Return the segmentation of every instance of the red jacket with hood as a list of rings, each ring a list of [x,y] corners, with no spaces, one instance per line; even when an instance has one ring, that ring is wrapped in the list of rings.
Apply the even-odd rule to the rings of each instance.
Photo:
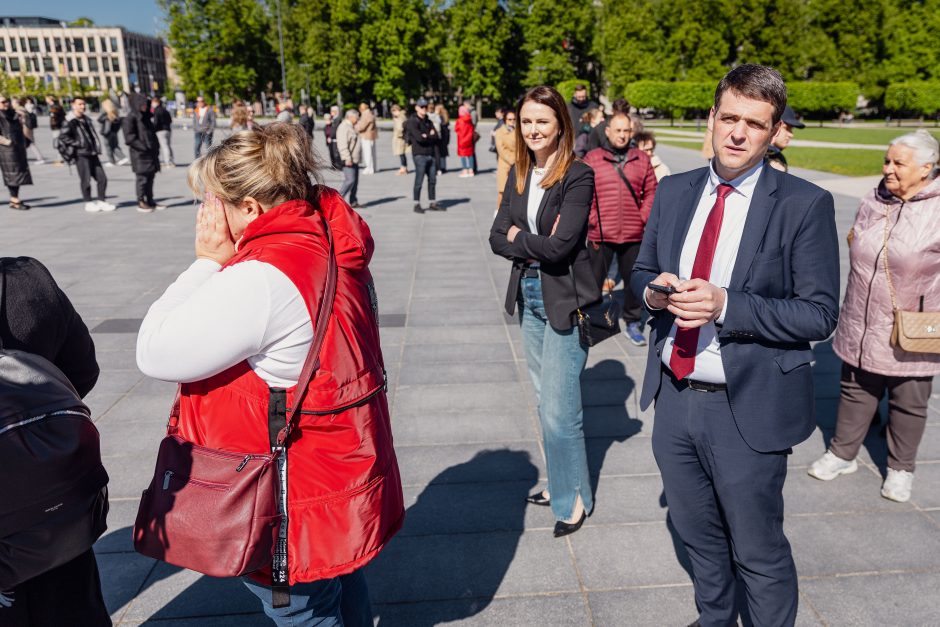
[[[595,242],[622,243],[642,241],[645,226],[650,214],[657,185],[655,173],[648,156],[637,148],[630,148],[624,155],[618,155],[605,139],[604,145],[589,152],[583,160],[594,170],[595,196],[589,215],[588,240]],[[639,202],[636,201],[618,171],[619,169],[630,182]],[[601,222],[598,228],[598,207]]]
[[[228,266],[254,259],[274,265],[292,281],[306,301],[311,320],[315,320],[325,283],[328,250],[323,218],[331,225],[338,268],[335,302],[320,356],[321,365],[310,385],[301,409],[317,414],[301,414],[289,440],[287,456],[288,492],[288,567],[290,584],[326,579],[354,571],[370,561],[402,526],[404,511],[400,477],[392,439],[372,277],[367,266],[375,247],[368,227],[335,190],[320,187],[317,211],[308,201],[293,200],[272,208],[248,225]],[[245,361],[204,380],[181,385],[180,435],[196,444],[236,452],[269,452],[267,424],[269,389]],[[261,583],[271,583],[269,570],[253,574]],[[287,389],[287,406],[292,406],[295,388]]]

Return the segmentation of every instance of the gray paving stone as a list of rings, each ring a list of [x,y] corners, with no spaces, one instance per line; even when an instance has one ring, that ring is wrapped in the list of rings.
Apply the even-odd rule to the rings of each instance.
[[[940,535],[933,524],[919,513],[902,506],[904,510],[895,512],[867,512],[863,515],[853,514],[839,514],[819,516],[789,516],[785,522],[786,533],[794,550],[794,556],[799,574],[803,577],[852,573],[935,569],[937,565],[936,555],[940,555]]]
[[[940,587],[940,572],[916,574],[885,574],[854,577],[815,579],[801,582],[801,590],[830,625],[851,625],[859,627],[880,627],[886,625],[940,625],[940,605],[937,601],[937,591]]]
[[[457,621],[462,625],[485,627],[495,625],[517,626],[530,625],[537,621],[538,625],[545,627],[556,627],[585,625],[590,623],[580,594],[554,594],[546,596],[516,597],[509,599],[473,599],[428,603],[413,603],[373,606],[373,613],[378,616],[378,627],[429,627]]]
[[[545,564],[568,565],[570,561],[565,541],[552,538],[551,529],[541,531],[476,533],[411,537],[397,537],[366,570],[372,600],[376,603],[394,603],[447,600],[540,593],[577,592],[578,581],[572,569],[567,567],[545,568]]]
[[[686,584],[690,582],[690,577],[680,564],[677,558],[673,540],[665,523],[637,524],[623,524],[607,526],[595,526],[590,517],[580,531],[569,536],[585,587],[590,590],[649,585]]]
[[[536,436],[531,415],[526,408],[519,407],[498,411],[489,411],[474,409],[457,412],[429,411],[411,415],[396,410],[392,415],[392,424],[396,445],[420,444],[454,444],[472,442],[478,443],[483,442],[496,443],[534,440]],[[403,393],[411,388],[400,388],[396,393],[396,404]],[[425,388],[442,387],[447,386],[421,386]]]

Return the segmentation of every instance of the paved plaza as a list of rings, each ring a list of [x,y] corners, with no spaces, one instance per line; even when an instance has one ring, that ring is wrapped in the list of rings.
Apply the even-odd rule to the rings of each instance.
[[[518,323],[502,313],[509,263],[491,254],[487,238],[495,207],[495,158],[487,151],[489,127],[483,126],[478,177],[457,178],[458,158],[450,157],[452,172],[438,179],[438,198],[448,211],[418,215],[412,212],[412,176],[396,176],[389,130],[382,131],[378,144],[380,173],[360,177],[360,202],[377,244],[371,266],[378,292],[394,434],[408,510],[404,528],[367,571],[376,622],[381,627],[442,625],[687,625],[696,617],[687,555],[667,521],[661,481],[651,450],[652,411],[640,411],[637,398],[647,353],[619,336],[591,350],[582,382],[589,463],[595,482],[596,509],[578,533],[555,540],[549,509],[524,505],[524,497],[546,481],[533,392],[525,365]],[[74,169],[41,164],[32,168],[35,185],[20,192],[33,210],[19,213],[0,206],[0,243],[5,256],[35,256],[47,265],[93,332],[102,373],[88,400],[101,435],[111,494],[109,529],[96,546],[105,596],[116,625],[235,627],[270,625],[256,600],[239,581],[214,579],[141,557],[133,551],[130,532],[141,492],[149,482],[175,385],[145,378],[135,366],[136,331],[149,306],[193,259],[195,206],[181,166],[156,176],[156,198],[170,208],[153,214],[138,214],[129,167],[108,168],[110,201],[120,206],[113,214],[84,213]],[[940,393],[933,396],[910,503],[897,504],[878,494],[887,455],[880,425],[874,424],[860,456],[860,471],[827,484],[806,476],[806,466],[824,451],[834,428],[840,365],[827,342],[816,345],[817,417],[821,429],[793,451],[785,489],[786,525],[800,576],[799,625],[940,625]],[[835,189],[839,233],[848,233],[859,198],[869,185],[823,173],[794,171]],[[698,151],[662,146],[658,151],[674,172],[702,166]],[[178,128],[172,135],[179,164],[192,158],[192,133]],[[52,153],[47,119],[40,119],[39,143],[48,158]],[[849,259],[842,239],[843,287]],[[322,122],[317,122],[317,145],[323,150]],[[338,187],[340,175],[328,172],[327,183]]]

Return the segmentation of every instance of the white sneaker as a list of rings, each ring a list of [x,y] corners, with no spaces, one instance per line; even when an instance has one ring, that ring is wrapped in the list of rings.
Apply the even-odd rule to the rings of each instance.
[[[898,502],[906,502],[910,499],[913,479],[913,473],[906,471],[888,468],[886,477],[881,490],[881,495],[887,499]]]
[[[100,201],[100,199],[97,203],[100,211],[105,212],[112,212],[116,210],[116,205],[109,203],[105,201]]]
[[[84,207],[85,211],[90,213],[94,213],[102,211],[99,205],[99,201],[90,201],[85,203]]]
[[[808,470],[808,474],[813,477],[823,481],[830,481],[840,475],[853,473],[857,471],[858,467],[857,463],[854,459],[849,461],[841,459],[827,450],[825,454],[813,463]]]

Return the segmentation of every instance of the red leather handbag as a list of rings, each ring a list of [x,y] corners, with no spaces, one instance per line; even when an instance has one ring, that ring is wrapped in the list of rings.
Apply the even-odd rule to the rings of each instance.
[[[179,394],[174,403],[167,429],[167,435],[160,444],[153,480],[142,496],[133,532],[135,550],[144,555],[211,576],[222,577],[242,576],[272,564],[282,518],[282,505],[279,501],[280,485],[277,460],[298,417],[308,385],[319,366],[319,356],[335,295],[337,267],[329,227],[325,222],[329,246],[329,264],[323,300],[318,313],[312,342],[297,385],[295,400],[273,442],[271,452],[231,452],[198,446],[178,436]]]

